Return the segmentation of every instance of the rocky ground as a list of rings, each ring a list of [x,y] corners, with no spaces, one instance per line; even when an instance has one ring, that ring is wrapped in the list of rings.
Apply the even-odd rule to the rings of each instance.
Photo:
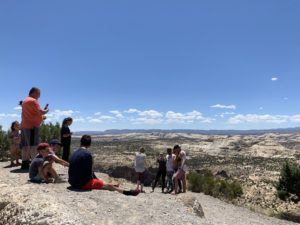
[[[67,182],[58,184],[34,184],[28,182],[28,174],[21,171],[15,168],[3,168],[9,163],[0,163],[0,224],[6,225],[25,224],[38,224],[42,225],[53,224],[74,224],[78,225],[85,224],[99,224],[104,225],[115,224],[119,225],[162,224],[172,224],[176,225],[189,224],[200,224],[198,225],[214,224],[273,225],[291,225],[295,223],[285,221],[257,214],[247,209],[228,204],[217,199],[202,194],[188,193],[175,196],[160,193],[159,188],[152,194],[147,187],[146,194],[141,194],[135,197],[129,197],[115,192],[103,191],[95,191],[78,192],[68,189],[69,186]],[[67,169],[60,166],[55,166],[63,179],[67,179]],[[113,180],[120,183],[127,188],[133,188],[136,186],[123,180]],[[96,174],[100,177],[103,177],[107,182],[111,179],[105,174]]]
[[[256,212],[271,216],[279,216],[286,214],[298,217],[297,221],[300,221],[300,203],[296,204],[291,201],[287,202],[282,201],[277,197],[276,192],[275,184],[279,177],[281,167],[286,160],[300,164],[300,134],[275,134],[253,135],[210,135],[170,133],[132,133],[134,134],[111,135],[105,135],[93,138],[93,144],[91,149],[95,157],[95,166],[98,171],[104,172],[116,177],[125,178],[130,181],[135,182],[135,174],[133,169],[134,153],[141,147],[146,148],[147,158],[150,166],[146,182],[149,186],[154,178],[156,165],[155,160],[159,152],[165,152],[167,148],[179,143],[187,153],[190,169],[195,170],[209,169],[215,174],[221,171],[225,171],[229,179],[233,179],[239,181],[243,187],[244,195],[240,198],[232,203],[240,206],[244,206]],[[78,147],[78,140],[74,139],[73,148]]]

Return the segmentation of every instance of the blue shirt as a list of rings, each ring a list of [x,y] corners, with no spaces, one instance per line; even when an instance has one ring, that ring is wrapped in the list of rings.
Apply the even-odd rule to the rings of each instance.
[[[72,187],[80,189],[86,184],[88,183],[88,181],[94,178],[93,169],[93,159],[91,153],[87,150],[83,148],[80,148],[74,152],[69,162],[70,163],[69,168],[68,175],[69,173],[69,182]]]

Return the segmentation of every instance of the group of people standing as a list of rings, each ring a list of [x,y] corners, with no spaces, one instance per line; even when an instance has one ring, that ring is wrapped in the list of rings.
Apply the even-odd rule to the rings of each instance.
[[[42,109],[38,101],[39,97],[40,99],[41,92],[39,88],[34,87],[30,89],[29,94],[23,101],[20,101],[20,105],[22,109],[22,115],[21,125],[18,121],[14,121],[11,125],[11,131],[10,135],[11,143],[11,162],[10,166],[20,166],[24,170],[29,169],[30,163],[37,155],[37,147],[40,142],[40,137],[39,133],[42,122],[46,119],[46,115],[49,111],[48,104]],[[72,117],[64,118],[61,129],[61,144],[63,148],[62,160],[68,161],[69,159],[71,139],[72,134],[70,131],[69,127],[72,123]],[[20,156],[21,154],[22,163],[19,162]]]
[[[167,154],[160,153],[156,161],[158,165],[158,169],[155,180],[153,181],[152,188],[152,193],[161,177],[161,181],[162,193],[166,193],[177,194],[181,192],[186,192],[186,176],[187,168],[186,159],[186,155],[185,151],[183,151],[179,145],[175,145],[173,149],[169,148],[167,150]],[[135,170],[137,174],[138,179],[137,184],[137,189],[141,189],[142,192],[144,192],[143,188],[145,179],[146,167],[147,167],[145,149],[141,148],[139,152],[136,153],[135,164]]]

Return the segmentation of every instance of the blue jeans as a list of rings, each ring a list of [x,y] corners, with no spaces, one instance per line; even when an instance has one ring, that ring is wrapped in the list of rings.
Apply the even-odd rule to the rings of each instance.
[[[167,171],[167,188],[169,191],[174,189],[173,179],[172,179],[174,172],[175,171]]]

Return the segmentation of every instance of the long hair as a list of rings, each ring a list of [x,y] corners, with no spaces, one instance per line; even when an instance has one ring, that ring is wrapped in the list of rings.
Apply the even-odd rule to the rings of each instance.
[[[13,123],[12,121],[11,127],[11,131],[15,131],[15,127],[14,129],[15,124],[20,123],[18,121],[14,121]]]
[[[70,121],[72,122],[74,120],[70,117],[68,117],[64,119],[62,123],[62,127],[67,125],[65,124]]]

